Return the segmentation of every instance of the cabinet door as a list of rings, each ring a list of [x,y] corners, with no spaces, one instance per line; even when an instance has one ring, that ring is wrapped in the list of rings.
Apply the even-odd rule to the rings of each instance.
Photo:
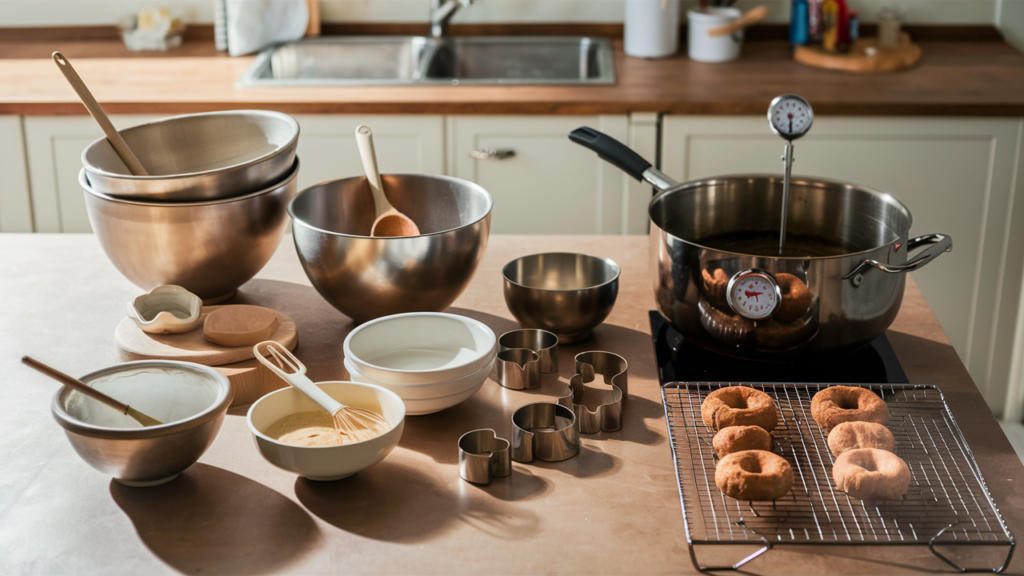
[[[928,233],[950,233],[955,248],[913,275],[958,353],[993,408],[1000,413],[1006,396],[1012,343],[1024,257],[1024,198],[1014,202],[1014,174],[1021,127],[1020,119],[880,118],[844,118],[820,117],[807,136],[795,142],[793,173],[844,180],[886,191],[908,206],[914,218],[911,237]],[[666,117],[663,124],[664,172],[683,181],[721,174],[782,171],[783,141],[772,134],[764,117]]]
[[[16,116],[0,115],[0,174],[3,174],[4,182],[0,189],[0,232],[33,232],[32,214],[25,155],[22,117]]]
[[[32,210],[35,232],[91,232],[84,201],[83,192],[78,181],[78,174],[82,167],[81,154],[90,143],[104,134],[90,116],[55,116],[51,117],[25,117],[24,122],[26,150],[31,187]],[[128,115],[116,116],[110,118],[115,127],[121,129],[159,118],[156,116]]]
[[[421,173],[444,174],[444,124],[442,116],[354,115],[295,115],[300,127],[300,137],[297,152],[301,162],[299,181],[300,190],[324,181],[363,175],[363,168],[354,136],[355,127],[365,124],[372,129],[379,170],[383,173]]]
[[[492,232],[507,234],[582,234],[644,232],[644,229],[630,230],[631,214],[629,179],[621,171],[600,159],[596,154],[570,141],[566,134],[581,126],[590,126],[625,142],[629,141],[629,120],[627,116],[456,116],[448,118],[448,168],[451,175],[481,184],[493,196]],[[481,159],[469,153],[486,151],[511,152],[511,156]]]

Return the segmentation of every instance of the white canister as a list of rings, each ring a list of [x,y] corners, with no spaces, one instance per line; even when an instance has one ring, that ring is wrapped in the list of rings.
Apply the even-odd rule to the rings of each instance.
[[[680,15],[680,0],[626,0],[625,28],[624,33],[624,50],[628,56],[640,58],[655,58],[671,56],[678,52]]]
[[[688,50],[689,58],[696,61],[714,63],[731,61],[739,58],[744,34],[743,29],[727,34],[716,36],[710,36],[707,31],[729,24],[741,16],[742,12],[735,8],[709,8],[701,10],[691,10],[687,11],[688,21]]]

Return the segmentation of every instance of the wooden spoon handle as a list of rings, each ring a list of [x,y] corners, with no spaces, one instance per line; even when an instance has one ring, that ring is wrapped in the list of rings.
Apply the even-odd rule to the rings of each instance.
[[[367,126],[361,125],[356,128],[355,135],[359,149],[364,169],[372,191],[375,203],[376,217],[388,211],[394,209],[384,193],[377,164],[371,129]]]
[[[710,36],[718,36],[727,35],[760,21],[767,17],[767,7],[763,5],[751,9],[732,22],[723,26],[709,30],[707,33]]]
[[[129,406],[116,400],[70,376],[38,361],[25,355],[22,359],[23,363],[59,382],[124,414],[128,414]]]
[[[52,57],[93,118],[99,125],[117,153],[133,175],[140,176],[148,176],[148,173],[123,139],[70,63],[60,52],[53,52]]]

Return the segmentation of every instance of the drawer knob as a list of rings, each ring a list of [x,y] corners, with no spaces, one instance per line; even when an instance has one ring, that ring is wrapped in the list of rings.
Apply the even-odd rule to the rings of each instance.
[[[515,150],[511,149],[482,148],[473,150],[469,153],[470,157],[479,160],[501,160],[513,157],[516,155]]]

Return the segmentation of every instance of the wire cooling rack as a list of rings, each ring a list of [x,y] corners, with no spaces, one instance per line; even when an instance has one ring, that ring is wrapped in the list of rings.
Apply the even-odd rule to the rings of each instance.
[[[865,502],[837,490],[832,479],[833,456],[827,445],[827,435],[811,417],[811,397],[828,385],[757,383],[668,383],[662,388],[691,556],[696,567],[703,570],[736,569],[780,544],[877,545],[928,545],[931,552],[959,571],[1003,572],[1012,557],[1014,542],[989,492],[978,466],[940,391],[931,385],[863,385],[883,397],[892,416],[888,426],[896,439],[896,452],[908,463],[912,476],[909,492],[902,501]],[[772,432],[775,452],[788,460],[795,474],[791,492],[775,501],[739,501],[724,495],[713,481],[717,457],[712,447],[713,431],[703,424],[700,411],[702,401],[711,391],[731,385],[745,385],[764,391],[774,399],[781,413],[778,427]],[[962,568],[935,546],[1007,546],[1005,561],[998,567]],[[696,557],[695,544],[761,544],[762,548],[731,566],[701,566]]]

